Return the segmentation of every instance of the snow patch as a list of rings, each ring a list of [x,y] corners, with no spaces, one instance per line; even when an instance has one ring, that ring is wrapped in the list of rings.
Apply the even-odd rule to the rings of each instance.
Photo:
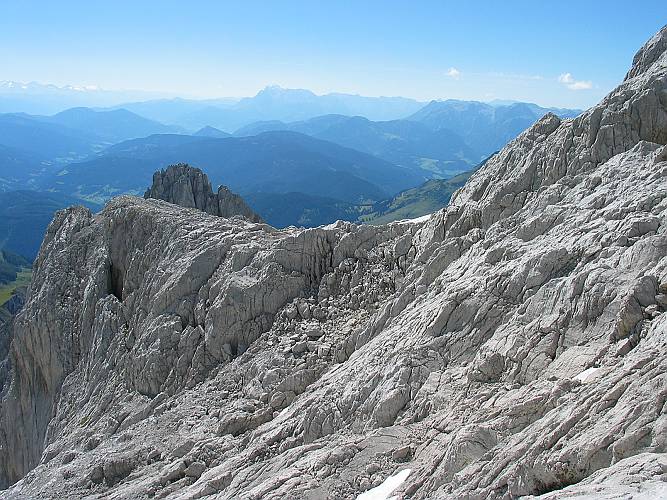
[[[574,379],[584,384],[591,382],[595,377],[600,368],[592,367],[583,371],[577,375]]]
[[[423,222],[428,221],[433,214],[428,214],[423,216],[415,218],[409,219],[404,219],[396,222],[407,223],[419,223]]]
[[[390,497],[391,493],[399,487],[407,478],[411,472],[411,469],[406,469],[386,478],[382,484],[363,493],[357,496],[357,500],[393,500],[398,497]]]

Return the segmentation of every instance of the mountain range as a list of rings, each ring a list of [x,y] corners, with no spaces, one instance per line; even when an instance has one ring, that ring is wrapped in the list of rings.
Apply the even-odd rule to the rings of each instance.
[[[443,101],[433,101],[415,113],[402,120],[382,121],[372,121],[361,116],[325,115],[302,121],[287,123],[277,120],[253,123],[235,131],[235,136],[247,136],[271,130],[292,130],[366,152],[400,165],[429,170],[436,175],[451,176],[469,168],[499,149],[547,113],[553,113],[562,118],[571,118],[579,114],[581,110],[550,108],[543,108],[531,103],[489,104],[480,102],[447,100]]]
[[[66,110],[49,117],[42,117],[41,120],[51,123],[55,123],[82,133],[92,133],[96,138],[109,143],[117,143],[125,140],[163,133],[175,133],[184,132],[181,128],[174,126],[169,126],[143,117],[125,109],[121,109],[105,111],[96,111],[89,108],[81,107]]]
[[[206,171],[214,184],[224,184],[242,195],[251,192],[287,193],[296,191],[355,203],[380,200],[405,188],[416,186],[426,179],[425,175],[361,152],[294,132],[280,131],[260,134],[256,136],[235,138],[215,138],[178,135],[158,135],[123,142],[110,147],[94,158],[80,163],[72,163],[45,181],[45,187],[94,201],[104,201],[114,194],[125,193],[141,193],[150,182],[154,170],[173,164],[187,162]]]
[[[337,219],[363,220],[402,218],[423,212],[423,207],[440,208],[449,197],[459,175],[474,170],[479,162],[549,111],[565,117],[578,114],[577,110],[550,109],[524,103],[485,103],[456,101],[434,101],[423,107],[421,102],[399,98],[369,98],[340,94],[318,96],[309,91],[268,87],[252,98],[197,101],[182,99],[162,99],[132,103],[118,108],[74,107],[52,115],[17,113],[0,114],[0,191],[34,190],[47,192],[43,204],[33,200],[42,213],[65,206],[52,200],[56,195],[71,203],[82,202],[100,204],[120,193],[142,194],[155,170],[174,163],[188,162],[207,171],[215,185],[224,184],[247,198],[266,220],[279,226],[325,224]],[[95,94],[97,90],[13,85],[3,84],[0,94],[35,98]],[[22,251],[32,258],[48,215],[38,220],[29,216],[13,225],[35,224]],[[454,184],[426,181],[453,178]],[[0,239],[8,237],[0,230]]]
[[[381,224],[399,220],[418,218],[435,212],[445,207],[456,190],[462,187],[474,171],[471,170],[447,179],[431,179],[416,187],[404,190],[389,198],[370,203],[356,204],[330,198],[314,196],[300,192],[278,193],[248,193],[244,197],[248,204],[270,224],[278,228],[293,226],[314,227],[341,220],[365,224]]]
[[[285,122],[302,121],[323,115],[334,114],[350,116],[362,116],[372,121],[388,121],[412,117],[429,104],[412,99],[401,97],[369,97],[339,93],[319,95],[305,89],[287,89],[276,86],[268,86],[252,97],[207,99],[163,98],[146,100],[148,93],[106,91],[94,88],[78,87],[60,87],[32,83],[0,82],[0,112],[23,112],[35,115],[48,115],[61,112],[73,107],[89,107],[98,110],[113,110],[124,109],[156,122],[193,132],[207,126],[213,127],[229,133],[258,121],[276,120]],[[480,108],[510,107],[522,103],[499,101],[486,104],[472,101],[431,101],[430,106],[435,103],[460,104],[471,103],[467,112],[481,113]],[[570,116],[580,111],[576,110],[541,108],[551,110],[560,116]],[[54,105],[53,100],[59,96],[66,96],[61,106]],[[140,96],[145,99],[133,101],[122,98],[131,95]],[[536,111],[540,107],[532,104],[525,105]],[[111,106],[103,104],[115,99],[117,103]],[[13,99],[17,101],[14,105],[2,104]],[[540,112],[533,112],[533,118],[541,116]],[[524,110],[524,114],[530,114],[530,110]]]
[[[64,163],[82,158],[102,148],[102,141],[90,131],[77,130],[33,116],[22,114],[0,114],[0,144],[43,161],[58,163]]]
[[[580,114],[582,110],[555,108],[544,108],[531,103],[511,103],[506,105],[490,104],[473,101],[447,100],[431,102],[406,119],[421,123],[433,130],[448,130],[456,132],[466,144],[486,157],[493,152],[498,150],[547,113],[552,113],[561,118],[573,118]]]
[[[83,205],[95,212],[101,209],[100,205],[59,193],[28,190],[0,192],[0,249],[3,248],[13,253],[18,254],[32,261],[36,257],[48,225],[56,211],[75,205]]]
[[[38,161],[62,164],[82,158],[99,151],[110,145],[125,140],[155,134],[181,132],[178,127],[168,126],[142,117],[126,110],[102,111],[95,111],[89,108],[74,108],[49,116],[30,115],[23,113],[12,113],[0,114],[0,145],[13,150],[18,157],[27,155]],[[0,169],[5,168],[5,164],[0,163]]]
[[[156,92],[107,90],[89,86],[59,86],[47,84],[0,81],[0,112],[24,112],[37,115],[51,115],[73,107],[125,109],[155,121],[187,128],[193,131],[208,125],[230,131],[255,121],[270,119],[276,119],[289,121],[307,119],[318,115],[334,113],[365,116],[374,120],[386,120],[404,117],[418,110],[424,104],[416,100],[400,97],[369,97],[339,93],[317,95],[306,89],[285,89],[275,85],[268,86],[252,97],[238,98],[194,99],[163,96]]]
[[[415,112],[425,104],[412,99],[400,97],[368,97],[338,93],[319,95],[305,89],[287,89],[276,86],[268,86],[252,97],[247,97],[237,100],[210,100],[198,101],[183,99],[164,99],[135,103],[124,103],[119,106],[152,119],[194,130],[207,126],[212,126],[228,133],[256,121],[271,120],[291,121],[304,120],[327,114],[361,115],[373,120],[388,120],[402,118]]]
[[[471,148],[453,131],[443,129],[433,130],[418,122],[406,120],[380,121],[372,121],[360,116],[352,117],[340,115],[325,115],[305,121],[289,123],[277,121],[258,122],[239,129],[234,135],[239,136],[246,136],[272,130],[289,130],[305,134],[364,152],[401,166],[417,171],[423,171],[424,175],[441,176],[451,176],[469,169],[480,161],[483,155]]]
[[[112,90],[101,89],[95,86],[58,85],[33,82],[21,82],[5,80],[0,82],[0,113],[8,113],[23,112],[38,115],[51,115],[75,107],[93,107],[112,106],[125,102],[141,100],[156,99],[164,96],[158,92],[140,91]]]

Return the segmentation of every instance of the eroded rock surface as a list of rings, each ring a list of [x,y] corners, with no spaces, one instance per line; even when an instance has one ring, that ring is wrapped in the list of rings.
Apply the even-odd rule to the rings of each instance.
[[[30,298],[17,318],[11,350],[11,385],[2,393],[0,473],[8,498],[111,498],[326,499],[353,498],[406,467],[413,471],[394,493],[405,498],[514,498],[525,495],[570,499],[592,494],[613,498],[665,492],[667,442],[667,28],[640,50],[625,81],[597,106],[570,121],[549,114],[491,159],[453,199],[451,205],[426,221],[371,227],[343,223],[307,230],[278,230],[248,221],[223,219],[152,199],[117,198],[95,217],[81,207],[59,212],[49,229],[35,267]]]
[[[146,191],[144,198],[160,199],[187,208],[195,208],[210,214],[227,218],[235,216],[242,216],[254,222],[262,222],[261,218],[252,210],[238,194],[233,193],[225,186],[219,186],[217,193],[213,193],[211,184],[206,174],[199,169],[185,164],[177,164],[155,173],[151,187]]]

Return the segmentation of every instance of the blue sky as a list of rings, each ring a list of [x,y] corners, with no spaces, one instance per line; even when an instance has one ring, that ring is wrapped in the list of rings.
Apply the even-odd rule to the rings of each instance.
[[[319,94],[333,91],[372,95],[401,95],[425,100],[451,98],[484,100],[515,99],[556,106],[586,107],[595,103],[622,80],[637,49],[667,21],[665,2],[655,1],[457,1],[300,1],[134,1],[117,0],[106,2],[17,0],[0,2],[0,80],[33,81],[63,85],[94,85],[110,89],[138,89],[165,92],[193,97],[249,96],[270,83],[292,88],[308,88]]]

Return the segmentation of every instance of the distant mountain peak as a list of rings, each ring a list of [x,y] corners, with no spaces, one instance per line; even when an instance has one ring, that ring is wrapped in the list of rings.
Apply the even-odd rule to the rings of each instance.
[[[255,97],[260,97],[264,96],[269,97],[276,97],[288,95],[302,96],[317,97],[316,94],[309,90],[305,89],[295,89],[285,88],[278,85],[269,85],[264,88],[257,93]]]
[[[207,125],[202,128],[193,134],[195,136],[200,137],[217,138],[221,138],[230,137],[231,135],[217,128]]]

